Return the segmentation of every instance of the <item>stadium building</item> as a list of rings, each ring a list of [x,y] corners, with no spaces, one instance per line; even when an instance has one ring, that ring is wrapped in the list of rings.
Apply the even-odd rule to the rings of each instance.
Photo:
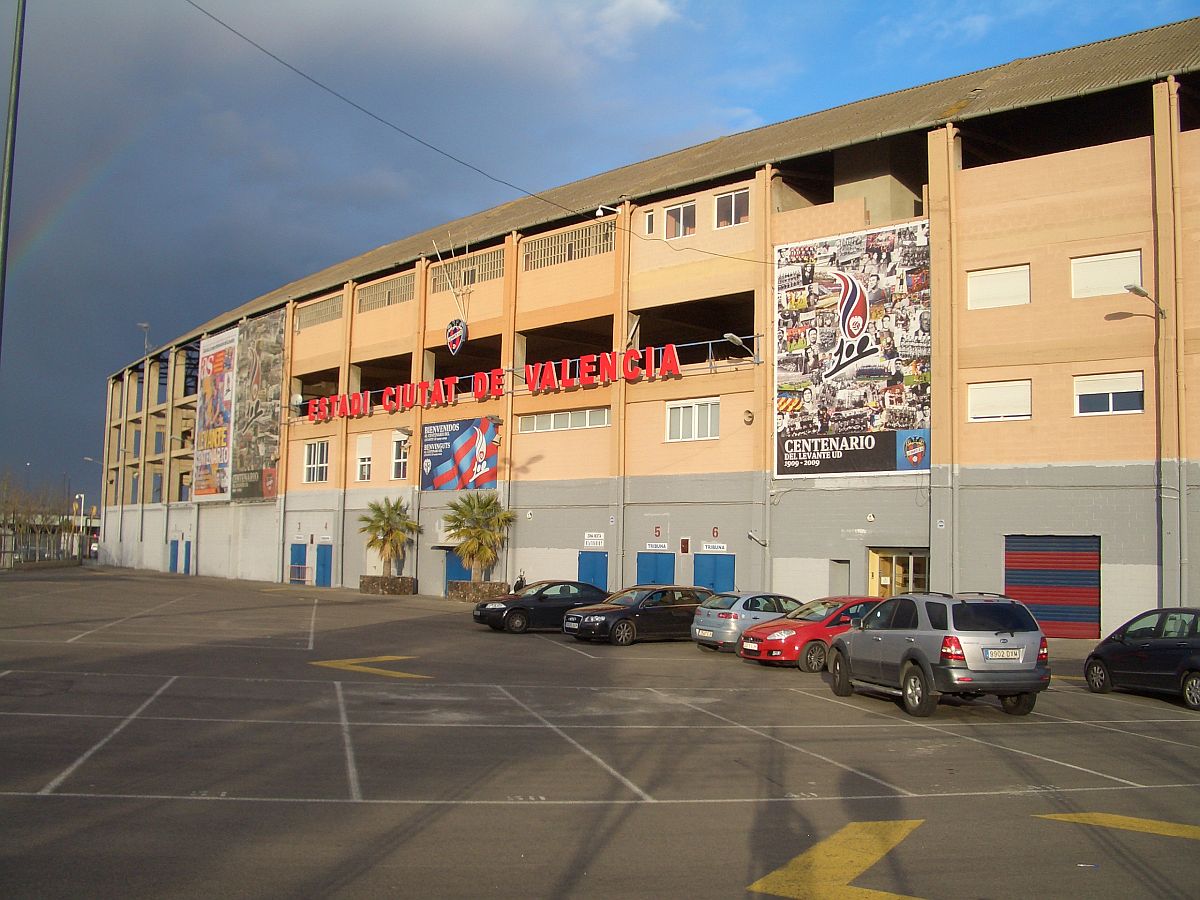
[[[1051,636],[1097,637],[1144,607],[1196,601],[1198,467],[1187,441],[1200,419],[1200,18],[1012,63],[711,141],[489,209],[365,253],[230,309],[113,374],[108,380],[102,561],[167,572],[346,587],[382,570],[357,527],[369,501],[400,497],[423,527],[405,562],[424,594],[467,576],[441,521],[460,490],[495,489],[517,518],[494,579],[577,577],[612,589],[643,581],[777,590],[803,599],[847,591],[889,595],[905,589],[1002,591],[1030,602]]]

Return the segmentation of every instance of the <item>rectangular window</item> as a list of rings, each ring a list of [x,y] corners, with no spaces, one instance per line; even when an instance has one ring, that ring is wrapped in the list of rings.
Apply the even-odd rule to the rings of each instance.
[[[1081,376],[1074,377],[1075,416],[1139,413],[1144,411],[1143,372],[1130,372]]]
[[[730,193],[716,196],[716,228],[722,228],[749,222],[749,189],[743,189]]]
[[[666,438],[668,442],[718,439],[719,435],[719,423],[720,403],[719,398],[705,398],[701,399],[666,403]]]
[[[358,435],[357,440],[357,452],[356,481],[365,482],[371,479],[372,460],[371,435]]]
[[[406,480],[408,476],[408,466],[409,452],[408,448],[409,436],[397,433],[394,437],[392,447],[392,480]]]
[[[1072,298],[1078,298],[1122,294],[1127,284],[1141,284],[1141,255],[1139,250],[1105,254],[1072,259]]]
[[[645,234],[650,235],[654,235],[654,228],[655,218],[653,210],[645,213]]]
[[[967,309],[985,309],[1030,304],[1030,268],[1028,264],[967,272]]]
[[[968,421],[975,422],[1009,420],[1026,420],[1031,418],[1031,380],[1025,380],[968,384]]]
[[[666,209],[666,238],[671,239],[693,235],[696,229],[696,205],[695,201]]]
[[[316,483],[328,481],[329,449],[329,444],[327,440],[306,443],[305,448],[305,459],[303,477],[303,483]]]
[[[529,433],[603,427],[609,425],[609,409],[605,407],[570,411],[518,416],[518,433]]]

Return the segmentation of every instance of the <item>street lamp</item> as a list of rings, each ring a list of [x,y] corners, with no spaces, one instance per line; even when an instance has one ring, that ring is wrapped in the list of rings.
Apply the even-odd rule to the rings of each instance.
[[[135,324],[144,331],[144,355],[148,357],[149,347],[149,341],[148,334],[150,326],[150,323],[146,322],[140,322]]]
[[[1136,284],[1128,284],[1123,287],[1129,293],[1150,302],[1155,309],[1153,347],[1154,419],[1155,469],[1156,548],[1157,552],[1157,604],[1160,609],[1163,605],[1164,575],[1163,565],[1164,545],[1163,532],[1164,526],[1163,503],[1162,413],[1160,359],[1161,322],[1166,317],[1166,312],[1145,288]]]
[[[76,521],[79,523],[76,532],[76,539],[78,543],[78,557],[81,563],[84,556],[84,535],[87,530],[86,498],[84,493],[75,494],[75,499],[78,500],[79,515]]]

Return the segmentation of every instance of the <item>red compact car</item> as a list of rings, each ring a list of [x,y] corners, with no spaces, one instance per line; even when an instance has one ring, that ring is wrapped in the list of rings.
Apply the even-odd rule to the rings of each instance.
[[[861,618],[883,598],[856,596],[837,596],[818,599],[805,604],[780,618],[754,626],[744,631],[737,645],[737,652],[741,657],[765,663],[781,663],[794,664],[807,672],[819,672],[825,668],[827,650],[833,637],[847,630],[852,619]]]

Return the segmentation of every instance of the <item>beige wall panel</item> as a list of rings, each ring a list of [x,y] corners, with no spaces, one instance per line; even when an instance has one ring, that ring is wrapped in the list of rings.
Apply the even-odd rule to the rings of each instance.
[[[719,190],[691,194],[636,209],[633,214],[630,244],[630,272],[636,275],[663,268],[675,268],[681,263],[694,262],[703,256],[699,253],[687,252],[690,248],[723,254],[756,256],[754,221],[764,214],[751,179],[744,182],[724,186]],[[749,222],[719,229],[715,227],[716,196],[742,189],[750,189]],[[666,209],[693,201],[696,205],[696,229],[693,235],[665,241]],[[656,222],[654,236],[645,233],[645,214],[652,211]]]
[[[351,362],[357,362],[412,352],[415,338],[417,311],[417,304],[411,301],[356,314],[352,327]]]
[[[337,369],[341,364],[344,347],[344,323],[341,319],[314,325],[303,329],[300,333],[292,335],[293,351],[291,371],[294,376],[330,368]]]
[[[518,278],[517,303],[518,315],[532,311],[545,310],[558,307],[566,301],[587,303],[603,300],[606,307],[616,289],[614,253],[605,253],[594,256],[529,271],[520,271]]]
[[[619,294],[597,295],[592,298],[565,303],[561,302],[563,297],[559,298],[560,302],[556,306],[530,310],[521,309],[519,300],[516,321],[516,331],[524,331],[594,318],[605,315],[615,315],[619,310]]]
[[[514,415],[524,415],[569,410],[606,407],[611,407],[616,394],[615,386],[610,385],[541,394],[518,393],[514,399]],[[611,420],[615,421],[615,413]]]
[[[522,482],[544,480],[564,480],[611,477],[613,470],[612,450],[608,430],[597,428],[518,434],[515,428],[504,438],[511,446],[514,479]]]
[[[868,227],[865,201],[861,196],[840,201],[783,212],[775,213],[772,218],[771,229],[772,243],[776,245],[803,241],[839,234],[863,230]]]
[[[675,259],[679,264],[669,268],[659,268],[630,275],[630,310],[637,310],[685,300],[690,300],[727,294],[753,291],[761,275],[761,265],[755,253],[746,253],[745,262],[691,253],[685,253]]]
[[[713,391],[687,394],[684,398],[720,396],[720,439],[712,440],[667,442],[666,437],[666,413],[663,401],[638,399],[626,406],[626,458],[627,474],[631,477],[750,471],[754,468],[754,429],[762,426],[761,419],[747,427],[742,418],[745,410],[753,408],[753,391],[723,394]],[[702,387],[709,390],[715,386],[706,382]]]
[[[339,457],[339,444],[336,421],[317,424],[297,424],[291,430],[288,455],[287,478],[282,487],[289,493],[313,490],[328,490],[337,483],[337,468],[340,464]],[[303,480],[305,452],[305,444],[313,440],[329,440],[329,480],[321,483],[305,484]]]
[[[503,318],[494,316],[486,319],[475,314],[475,306],[472,304],[470,317],[468,321],[468,340],[488,336],[492,336],[503,333],[505,322]],[[425,335],[425,347],[431,349],[444,347],[446,340],[446,326],[452,318],[457,318],[456,314],[441,321],[431,314],[427,321],[430,326]]]
[[[475,333],[476,323],[489,319],[501,320],[503,309],[503,279],[498,278],[470,286],[464,302],[467,307],[467,318],[469,333]],[[447,290],[436,293],[430,293],[426,309],[427,327],[430,332],[444,334],[447,323],[461,316],[452,291]]]
[[[1184,384],[1184,413],[1187,424],[1185,454],[1195,460],[1200,439],[1200,129],[1180,134],[1180,178],[1182,213],[1181,274],[1179,301],[1183,328]],[[1173,328],[1175,323],[1168,320],[1163,326]]]

